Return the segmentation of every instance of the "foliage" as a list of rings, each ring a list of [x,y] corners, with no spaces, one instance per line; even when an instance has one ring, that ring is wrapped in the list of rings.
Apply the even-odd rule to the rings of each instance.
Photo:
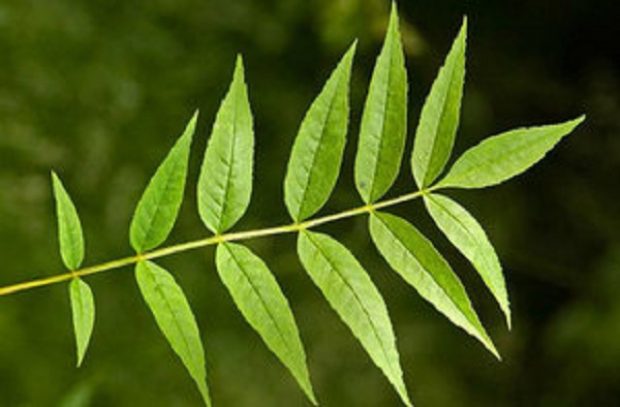
[[[243,316],[290,371],[312,403],[317,403],[309,376],[304,349],[290,305],[266,263],[246,247],[233,241],[284,233],[298,233],[298,255],[309,276],[399,394],[404,405],[412,405],[403,378],[395,336],[385,302],[367,272],[351,252],[331,236],[307,229],[348,217],[369,213],[369,227],[373,242],[387,263],[448,319],[482,342],[495,356],[500,356],[475,311],[462,283],[432,243],[407,221],[380,210],[402,202],[422,197],[432,218],[458,250],[472,263],[499,304],[510,327],[511,321],[506,285],[497,256],[482,227],[459,203],[436,192],[448,188],[479,188],[498,184],[530,168],[581,122],[584,117],[556,125],[517,129],[489,138],[464,153],[438,182],[451,153],[459,122],[464,80],[467,22],[463,24],[423,106],[411,158],[412,172],[419,191],[378,202],[392,186],[400,169],[405,144],[407,111],[407,78],[398,25],[398,16],[394,5],[384,44],[376,63],[363,113],[355,167],[356,186],[365,206],[308,221],[322,208],[332,193],[340,172],[349,119],[350,78],[356,44],[350,47],[307,112],[294,142],[284,183],[285,202],[293,224],[243,232],[229,232],[249,207],[253,181],[254,131],[242,59],[238,57],[231,86],[218,111],[202,165],[197,190],[199,215],[214,237],[158,249],[168,237],[176,221],[184,194],[192,137],[196,128],[197,113],[157,170],[138,203],[130,229],[130,242],[137,254],[132,257],[80,269],[84,254],[83,230],[74,205],[56,174],[52,176],[56,202],[61,256],[70,273],[0,289],[2,295],[34,287],[69,280],[79,366],[83,360],[93,328],[95,311],[91,289],[81,280],[83,276],[135,264],[137,284],[160,329],[193,378],[206,405],[210,405],[205,358],[198,326],[186,296],[171,274],[153,261],[170,254],[217,244],[217,271]]]

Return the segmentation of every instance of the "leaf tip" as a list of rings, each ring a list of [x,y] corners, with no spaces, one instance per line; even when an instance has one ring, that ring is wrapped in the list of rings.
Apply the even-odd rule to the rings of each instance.
[[[484,343],[485,347],[492,353],[499,362],[502,362],[502,358],[499,352],[490,338],[486,337],[488,338],[485,338]]]
[[[192,116],[188,122],[186,126],[185,132],[182,134],[182,138],[189,138],[189,139],[193,138],[195,132],[198,119],[199,115],[199,109],[195,109],[195,110]]]
[[[504,316],[505,321],[508,331],[511,331],[512,327],[512,314],[510,309],[510,305],[507,299],[504,300],[506,301],[501,301],[500,304],[500,308]]]
[[[54,169],[50,170],[50,176],[52,181],[52,185],[54,190],[54,192],[58,189],[63,187],[62,182],[60,178]]]
[[[586,114],[583,114],[581,115],[572,121],[575,125],[575,127],[577,126],[586,120],[587,116]]]
[[[395,37],[397,42],[400,42],[400,38],[399,25],[400,19],[397,6],[396,1],[393,1],[391,6],[390,17],[389,15],[388,26],[386,32],[386,41],[388,37]]]
[[[189,123],[194,126],[197,121],[199,116],[200,111],[197,107],[197,109],[195,109],[193,114],[191,118]]]
[[[351,65],[353,59],[357,49],[358,39],[356,38],[351,44],[345,54],[342,61],[346,61],[347,65]]]
[[[199,386],[199,391],[204,402],[206,407],[211,407],[212,405],[210,394],[207,386],[205,381],[205,383],[201,383]]]
[[[486,331],[482,325],[478,322],[477,332],[471,335],[473,336],[480,341],[480,342],[497,360],[501,362],[502,358],[495,345],[493,341]]]
[[[463,16],[462,24],[457,37],[458,37],[457,41],[460,43],[463,49],[465,48],[465,43],[467,42],[468,30],[468,19],[467,14]]]
[[[244,64],[243,57],[241,53],[238,53],[236,57],[235,67],[234,78],[237,79],[237,78],[241,80],[242,81],[244,81]]]
[[[403,383],[401,388],[398,389],[398,393],[403,403],[408,407],[413,407],[413,404],[411,400],[407,390],[404,384],[405,383]]]
[[[569,134],[574,130],[586,120],[586,116],[587,115],[583,114],[576,118],[557,125],[558,127],[563,129],[564,130],[563,135],[564,136]]]
[[[312,389],[308,389],[306,392],[306,394],[309,400],[313,406],[319,406],[319,403]]]
[[[348,50],[348,53],[353,53],[355,52],[359,41],[358,42],[358,38],[355,38],[351,44]]]
[[[398,12],[398,8],[397,3],[395,0],[391,2],[390,19],[390,25],[395,24],[393,23],[398,23],[398,17],[399,19]]]

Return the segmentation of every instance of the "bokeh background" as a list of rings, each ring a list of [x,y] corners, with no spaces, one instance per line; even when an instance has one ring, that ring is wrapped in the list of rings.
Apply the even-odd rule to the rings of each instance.
[[[440,248],[462,279],[505,360],[500,364],[475,341],[449,323],[391,271],[373,249],[362,217],[321,228],[337,236],[359,257],[383,293],[393,319],[408,386],[417,406],[620,406],[620,209],[617,204],[620,163],[620,67],[617,42],[620,32],[613,0],[526,0],[514,1],[400,0],[410,80],[409,150],[421,104],[465,13],[470,19],[466,92],[455,156],[488,135],[516,126],[561,121],[587,112],[589,120],[531,171],[508,183],[485,191],[454,192],[486,228],[502,259],[515,315],[513,332],[507,332],[494,302],[471,267],[436,230],[418,202],[394,209],[417,224]],[[354,68],[350,133],[342,177],[323,214],[359,205],[351,172],[361,110],[371,70],[383,36],[390,2],[382,0],[163,0],[141,1],[99,0],[1,0],[0,5],[0,285],[61,272],[49,181],[50,168],[59,171],[81,212],[87,240],[87,263],[92,264],[130,254],[126,236],[133,209],[145,184],[195,108],[202,110],[190,173],[192,187],[215,112],[228,84],[236,52],[244,53],[256,128],[256,183],[251,207],[237,229],[257,228],[287,222],[281,189],[288,153],[302,115],[340,55],[355,37],[361,41]],[[199,406],[199,397],[186,373],[160,334],[140,297],[130,268],[89,278],[95,292],[98,314],[92,345],[83,369],[76,370],[66,285],[58,285],[0,299],[0,406]],[[191,301],[204,337],[213,398],[219,406],[309,406],[286,371],[243,320],[217,278],[210,248],[169,258],[162,262],[175,273]],[[308,352],[310,368],[319,397],[324,406],[399,406],[395,393],[305,275],[295,255],[292,236],[256,240],[249,243],[270,265],[291,301]],[[206,235],[196,211],[194,188],[189,187],[178,225],[169,242],[180,242]],[[392,196],[413,188],[409,169],[404,166]]]

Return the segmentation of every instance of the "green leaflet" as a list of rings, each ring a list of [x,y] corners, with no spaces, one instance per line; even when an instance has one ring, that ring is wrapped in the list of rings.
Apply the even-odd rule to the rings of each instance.
[[[73,319],[73,324],[77,350],[77,366],[80,367],[82,363],[88,347],[94,326],[95,316],[95,306],[92,292],[89,285],[76,276],[69,285],[69,293]]]
[[[192,137],[195,131],[198,112],[196,112],[188,123],[185,130],[151,179],[136,208],[130,227],[130,242],[135,251],[139,253],[155,248],[165,241],[169,235],[174,225],[183,199]]]
[[[359,143],[355,163],[355,180],[356,186],[363,200],[367,203],[373,202],[382,197],[392,185],[399,172],[406,137],[407,93],[407,75],[405,67],[404,55],[398,28],[398,15],[395,3],[393,3],[390,20],[383,47],[377,59],[370,85],[362,118]]]
[[[195,382],[207,406],[211,405],[209,393],[206,381],[206,372],[204,352],[197,324],[189,304],[182,290],[170,273],[154,263],[149,261],[142,261],[136,264],[136,277],[141,292],[147,304],[152,312],[159,327],[175,352],[180,358]]]
[[[440,70],[423,107],[417,129],[411,163],[414,177],[419,188],[428,187],[442,171],[450,156],[459,123],[461,103],[465,73],[465,58],[467,27],[467,20],[464,19],[461,29],[453,44],[444,64]]]
[[[579,118],[559,124],[516,129],[490,137],[465,152],[454,164],[447,175],[438,183],[436,187],[479,188],[495,185],[523,172],[540,160],[565,136],[572,132],[579,124],[585,120],[585,116],[580,116]]]
[[[328,235],[303,230],[299,235],[297,249],[301,262],[313,281],[320,289],[332,307],[339,315],[360,342],[376,365],[381,369],[397,391],[406,406],[412,406],[404,383],[393,331],[387,308],[381,295],[366,272],[348,249]]]
[[[485,232],[481,226],[467,210],[450,198],[437,194],[427,194],[424,199],[427,209],[437,225],[457,249],[470,261],[498,302],[505,316],[508,327],[511,327],[511,317],[509,301],[502,269],[496,253]]]
[[[238,56],[232,82],[228,91],[220,106],[206,150],[199,178],[197,195],[199,212],[202,220],[207,227],[215,233],[222,233],[228,230],[243,216],[250,202],[252,186],[254,139],[253,120],[245,82],[242,56]]]
[[[499,359],[499,354],[478,318],[472,306],[465,290],[459,279],[445,260],[434,247],[421,233],[405,220],[393,215],[376,212],[370,216],[370,230],[373,241],[381,254],[393,269],[398,273],[412,286],[416,289],[421,296],[432,304],[455,324],[482,342],[484,346]]]
[[[297,134],[288,164],[284,187],[285,202],[290,215],[297,223],[316,213],[327,201],[336,183],[339,174],[346,138],[349,113],[349,85],[352,62],[356,46],[355,42],[345,54],[317,97],[308,110]]]
[[[53,190],[56,203],[56,207],[58,226],[58,232],[61,256],[66,267],[70,270],[74,270],[80,267],[84,257],[84,242],[83,233],[79,217],[75,207],[71,199],[57,174],[52,171],[52,178]]]
[[[245,246],[231,243],[223,243],[218,245],[216,254],[217,268],[220,276],[230,293],[237,306],[247,321],[261,336],[267,345],[290,371],[313,404],[317,404],[308,373],[305,353],[294,317],[287,300],[274,277],[263,261]]]

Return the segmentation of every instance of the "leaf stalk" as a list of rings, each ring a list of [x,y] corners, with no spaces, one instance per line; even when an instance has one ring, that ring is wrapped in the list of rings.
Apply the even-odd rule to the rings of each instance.
[[[317,227],[329,223],[353,217],[413,200],[423,196],[437,188],[431,187],[372,204],[368,204],[341,212],[296,223],[260,229],[227,233],[187,242],[177,244],[143,253],[114,260],[60,274],[18,283],[11,285],[0,287],[0,296],[4,296],[64,282],[79,277],[84,277],[129,266],[145,260],[151,260],[176,254],[225,242],[246,240],[263,237],[297,232],[303,230]]]

